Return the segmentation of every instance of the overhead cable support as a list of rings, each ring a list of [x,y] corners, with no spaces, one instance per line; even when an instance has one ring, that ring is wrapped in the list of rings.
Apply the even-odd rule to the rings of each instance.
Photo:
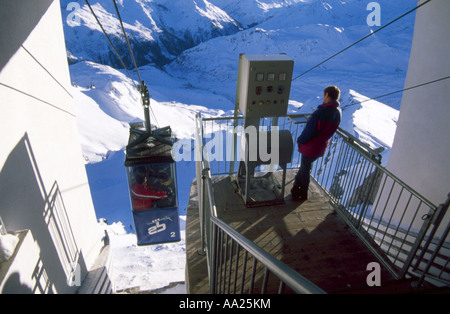
[[[368,38],[374,35],[378,32],[384,29],[399,20],[406,16],[433,0],[428,0],[423,3],[412,9],[395,19],[383,26],[367,35],[349,46],[340,51],[316,65],[308,70],[297,76],[291,81],[293,81],[302,76],[308,73],[314,69],[317,68],[323,64],[334,58],[349,49],[363,41]]]

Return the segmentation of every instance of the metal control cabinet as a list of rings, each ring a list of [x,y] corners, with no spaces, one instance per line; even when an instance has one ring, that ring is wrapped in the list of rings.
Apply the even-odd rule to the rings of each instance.
[[[239,117],[239,110],[244,118],[243,126],[245,130],[253,130],[256,134],[256,138],[251,138],[243,133],[241,145],[244,151],[244,159],[239,162],[238,172],[233,181],[237,184],[237,191],[247,207],[281,204],[284,200],[285,185],[287,164],[291,161],[293,150],[293,143],[292,134],[286,130],[275,131],[278,123],[278,117],[287,115],[288,106],[294,65],[294,61],[284,54],[276,55],[250,55],[240,54],[239,61],[235,108],[235,117]],[[259,154],[264,140],[268,141],[266,146],[271,153],[269,160],[263,161],[261,156],[252,154],[256,150]],[[260,130],[261,118],[272,117],[271,131],[267,132]],[[256,168],[270,164],[270,170],[263,175],[260,171],[255,177]],[[280,166],[283,171],[281,185],[273,174]],[[234,128],[236,128],[238,121],[236,118]],[[279,143],[272,143],[275,139]]]
[[[250,55],[240,54],[236,95],[237,106],[244,116],[249,118],[266,117],[271,117],[285,115],[287,111],[289,100],[291,84],[293,73],[294,61],[287,56],[282,54],[276,55]]]

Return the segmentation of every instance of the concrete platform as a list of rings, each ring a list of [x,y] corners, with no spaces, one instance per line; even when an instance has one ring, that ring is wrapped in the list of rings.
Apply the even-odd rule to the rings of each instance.
[[[308,200],[302,203],[292,201],[289,194],[295,172],[287,172],[285,204],[273,206],[246,208],[231,183],[230,177],[219,177],[213,178],[214,193],[219,217],[260,247],[304,276],[324,290],[329,293],[339,293],[363,291],[367,293],[381,291],[374,289],[370,290],[365,282],[370,272],[366,270],[368,263],[377,261],[373,255],[356,236],[351,233],[349,228],[334,210],[327,197],[320,188],[312,180]],[[206,257],[197,253],[201,245],[198,212],[198,203],[197,186],[194,179],[191,189],[190,199],[187,212],[186,233],[186,248],[187,256],[186,279],[188,293],[209,293]],[[389,285],[394,280],[387,271],[382,270],[381,280],[388,288],[382,292],[400,293],[411,290],[410,283]]]

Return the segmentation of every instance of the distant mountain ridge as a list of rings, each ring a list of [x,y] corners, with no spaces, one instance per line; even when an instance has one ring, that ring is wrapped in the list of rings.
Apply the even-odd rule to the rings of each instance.
[[[168,63],[185,50],[212,38],[236,33],[243,28],[224,11],[206,0],[186,0],[182,1],[160,0],[155,1],[137,0],[119,0],[117,3],[123,23],[133,49],[138,66],[149,64],[160,66]],[[61,7],[67,47],[72,63],[81,60],[87,60],[109,65],[118,68],[122,67],[85,2],[81,0],[76,1],[62,0]],[[89,2],[111,40],[124,60],[127,66],[132,66],[132,61],[128,53],[124,36],[120,28],[120,24],[112,0],[91,0]]]
[[[213,39],[223,38],[220,43],[211,42],[210,56],[231,57],[229,49],[238,53],[274,53],[285,52],[295,59],[296,64],[304,64],[305,68],[317,62],[368,34],[372,30],[366,23],[368,1],[360,0],[208,0],[117,0],[117,4],[138,65],[150,65],[162,68],[177,59],[178,64],[195,56],[186,52],[194,49],[206,50],[199,47]],[[84,0],[61,0],[61,9],[69,59],[71,63],[86,60],[111,66],[122,70],[122,66],[110,47]],[[412,34],[412,23],[399,23],[391,25],[388,35],[378,34],[355,49],[359,49],[359,55],[367,55],[367,61],[355,65],[358,71],[374,67],[370,64],[374,60],[381,65],[397,70],[404,68],[404,64],[398,65],[398,60],[406,60],[405,55],[409,54],[410,38],[404,35],[405,27],[408,34]],[[89,0],[103,27],[129,69],[133,66],[112,0]],[[383,24],[398,16],[398,12],[405,12],[415,4],[414,0],[397,1],[379,0],[382,9],[382,18]],[[343,64],[342,68],[349,71],[353,65],[338,59],[336,63]]]

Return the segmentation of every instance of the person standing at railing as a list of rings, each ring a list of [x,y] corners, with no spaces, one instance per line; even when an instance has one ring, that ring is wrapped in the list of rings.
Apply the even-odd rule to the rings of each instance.
[[[292,199],[296,201],[303,201],[307,200],[310,180],[310,175],[313,162],[324,155],[329,144],[329,140],[334,134],[338,128],[341,121],[342,114],[339,101],[340,95],[340,91],[338,87],[334,86],[330,86],[324,89],[323,98],[323,102],[312,115],[307,122],[303,131],[297,140],[298,150],[302,155],[300,168],[295,178],[294,185],[291,191]]]

